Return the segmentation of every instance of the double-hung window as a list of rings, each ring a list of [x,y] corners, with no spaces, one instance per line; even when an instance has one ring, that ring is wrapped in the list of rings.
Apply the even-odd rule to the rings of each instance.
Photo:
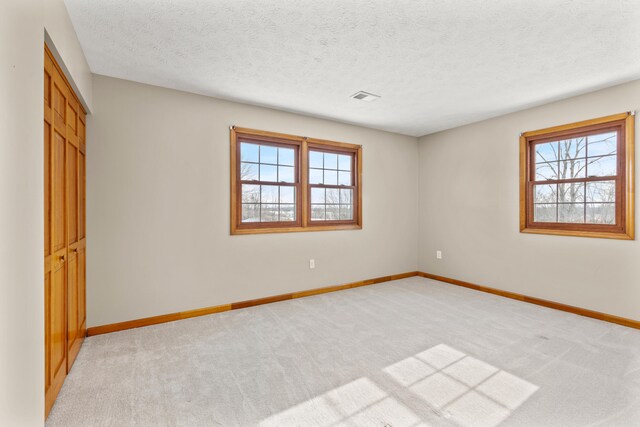
[[[634,115],[627,113],[525,133],[521,137],[520,147],[521,167],[521,184],[520,226],[522,232],[531,233],[626,239],[634,239]]]
[[[334,147],[328,148],[321,145],[312,144],[308,150],[309,166],[310,212],[310,223],[314,224],[333,223],[351,223],[354,219],[354,194],[357,189],[354,174],[356,167],[355,163],[356,157],[355,152],[349,150],[341,151]]]
[[[361,182],[362,178],[361,147],[357,145],[241,128],[231,127],[231,234],[243,234],[350,229],[362,229]]]

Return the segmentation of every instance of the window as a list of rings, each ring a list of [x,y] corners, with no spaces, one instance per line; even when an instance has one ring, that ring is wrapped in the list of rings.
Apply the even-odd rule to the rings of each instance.
[[[233,127],[231,131],[231,234],[242,234],[351,229],[360,229],[362,224],[361,193],[361,147],[357,145]]]
[[[309,147],[309,177],[311,222],[345,222],[349,223],[353,221],[353,212],[355,184],[354,174],[355,168],[355,153],[337,151],[314,146]]]
[[[240,160],[239,170],[240,214],[242,223],[274,226],[275,225],[300,225],[300,214],[297,210],[296,201],[299,197],[299,165],[298,159],[299,146],[292,144],[280,144],[268,141],[255,141],[248,140],[240,142],[239,147]]]
[[[522,232],[531,233],[626,239],[634,239],[634,116],[629,113],[616,115],[522,134],[520,141],[520,228]]]

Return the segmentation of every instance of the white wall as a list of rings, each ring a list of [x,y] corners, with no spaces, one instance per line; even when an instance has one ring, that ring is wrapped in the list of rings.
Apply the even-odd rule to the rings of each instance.
[[[43,21],[41,0],[0,1],[0,403],[0,426],[19,426],[42,425],[44,417],[44,333],[43,244],[44,240],[43,175]]]
[[[46,31],[47,41],[57,60],[88,114],[93,108],[93,98],[92,75],[63,0],[44,0],[44,24]]]
[[[417,139],[413,138],[269,109],[245,105],[106,77],[94,76],[95,114],[89,118],[87,185],[88,189],[88,325],[93,326],[279,294],[415,270],[417,263]],[[229,125],[363,144],[363,230],[235,236],[229,234]],[[309,258],[316,259],[316,270],[308,270]]]
[[[629,241],[523,234],[519,233],[519,133],[526,131],[640,109],[640,80],[630,83],[424,137],[419,141],[420,163],[420,270],[427,272],[634,319],[640,320],[640,242]],[[435,250],[443,250],[443,260],[435,260]]]

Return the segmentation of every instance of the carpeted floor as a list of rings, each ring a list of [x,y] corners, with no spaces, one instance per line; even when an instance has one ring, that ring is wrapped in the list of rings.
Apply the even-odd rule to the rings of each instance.
[[[87,339],[48,419],[47,426],[339,426],[564,426],[640,426],[640,331],[416,277],[388,283],[261,306],[111,334]]]

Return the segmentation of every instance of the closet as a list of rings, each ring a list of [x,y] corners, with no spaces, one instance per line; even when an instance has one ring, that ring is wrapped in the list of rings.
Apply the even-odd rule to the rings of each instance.
[[[85,179],[86,127],[85,112],[49,49],[45,45],[44,72],[44,202],[45,218],[44,261],[45,269],[44,284],[45,320],[45,416],[47,416],[78,353],[86,333],[85,288],[86,264]]]

